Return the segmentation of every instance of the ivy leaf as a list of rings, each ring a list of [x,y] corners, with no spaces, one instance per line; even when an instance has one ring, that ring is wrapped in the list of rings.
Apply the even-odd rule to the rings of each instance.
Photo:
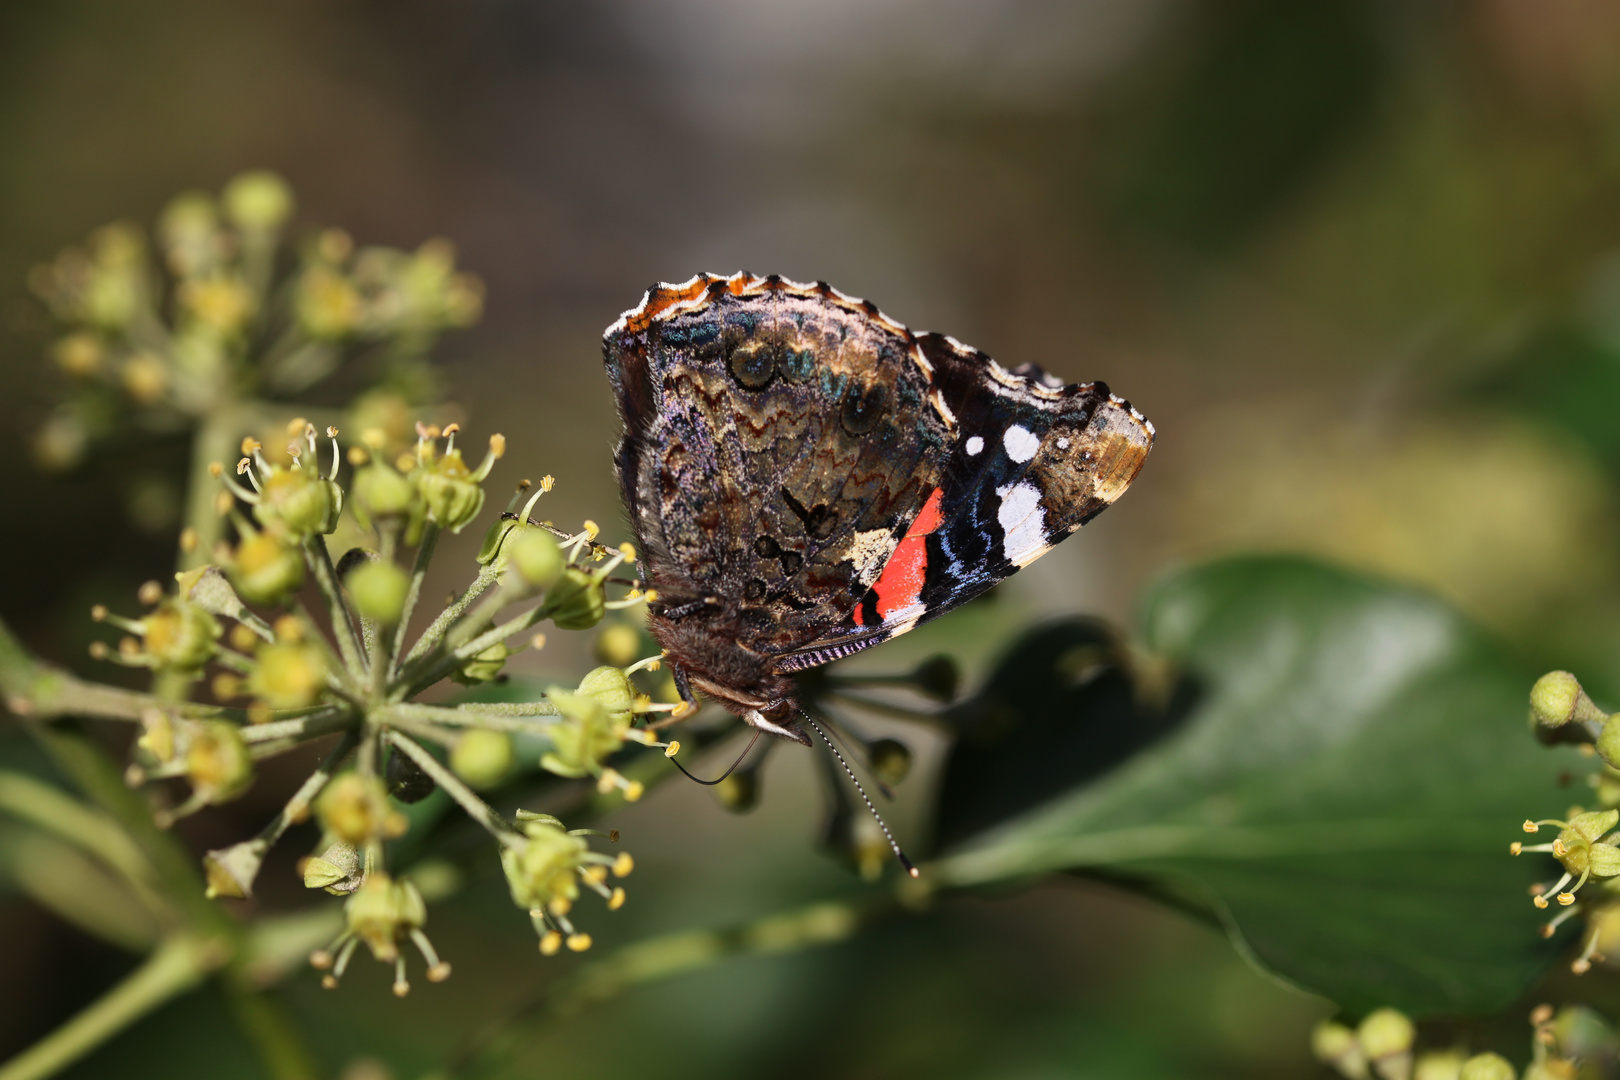
[[[1106,772],[1007,819],[987,814],[988,829],[975,834],[958,820],[932,875],[940,885],[983,885],[1065,870],[1101,875],[1207,910],[1221,920],[1244,955],[1275,975],[1358,1012],[1387,1004],[1417,1015],[1491,1012],[1514,1002],[1552,961],[1561,943],[1544,940],[1526,888],[1539,877],[1556,877],[1551,860],[1507,854],[1521,823],[1590,796],[1578,777],[1594,767],[1569,747],[1539,747],[1527,727],[1527,694],[1535,674],[1442,602],[1421,592],[1299,559],[1256,557],[1222,562],[1183,572],[1152,591],[1145,604],[1144,641],[1150,653],[1169,658],[1197,684],[1196,696],[1175,691],[1184,713],[1145,714],[1126,695],[1091,701],[1101,713],[1066,714],[1076,728],[1148,723],[1159,740]],[[1049,726],[1066,715],[1037,707],[1031,712]]]

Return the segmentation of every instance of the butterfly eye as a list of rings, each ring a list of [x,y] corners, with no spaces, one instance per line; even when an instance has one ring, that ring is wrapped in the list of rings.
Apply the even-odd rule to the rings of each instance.
[[[864,435],[876,427],[887,405],[887,392],[883,384],[876,383],[866,386],[852,384],[843,397],[840,414],[842,425],[849,434],[856,436]]]
[[[777,350],[771,342],[755,340],[744,342],[735,347],[731,354],[729,364],[731,372],[739,384],[750,390],[761,390],[771,381],[777,370]]]

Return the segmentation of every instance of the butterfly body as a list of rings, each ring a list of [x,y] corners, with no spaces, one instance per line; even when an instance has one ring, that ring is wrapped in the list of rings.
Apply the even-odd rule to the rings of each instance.
[[[1139,471],[1153,440],[1152,425],[1100,383],[1066,386],[1029,366],[1011,371],[945,336],[913,333],[869,304],[820,283],[800,284],[775,276],[703,274],[681,285],[658,285],[607,330],[603,350],[625,429],[615,457],[618,475],[648,584],[657,594],[648,623],[686,696],[695,689],[768,731],[806,741],[791,720],[794,674],[889,639],[970,599],[1033,560],[1119,496]]]

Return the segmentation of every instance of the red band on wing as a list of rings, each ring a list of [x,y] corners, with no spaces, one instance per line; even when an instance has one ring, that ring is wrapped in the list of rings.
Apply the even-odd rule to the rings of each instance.
[[[928,498],[903,539],[899,542],[873,587],[877,595],[876,609],[880,617],[887,619],[890,613],[908,607],[917,602],[925,581],[927,565],[926,537],[942,524],[940,505],[943,490],[936,488]]]

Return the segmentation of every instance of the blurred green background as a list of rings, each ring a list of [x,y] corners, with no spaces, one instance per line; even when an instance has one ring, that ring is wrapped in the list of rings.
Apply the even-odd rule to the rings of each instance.
[[[409,246],[444,235],[489,287],[484,323],[441,346],[446,387],[476,437],[503,430],[513,447],[491,487],[550,471],[556,520],[595,518],[622,537],[609,459],[617,425],[600,361],[599,332],[652,282],[741,269],[832,282],[914,327],[949,332],[1011,365],[1031,360],[1070,380],[1103,379],[1154,419],[1160,440],[1137,485],[1119,506],[999,590],[995,604],[944,620],[862,660],[875,671],[945,648],[977,670],[1017,628],[1047,613],[1090,611],[1127,625],[1140,588],[1175,565],[1234,551],[1309,552],[1435,589],[1541,664],[1576,669],[1595,692],[1620,686],[1616,481],[1620,458],[1620,8],[1597,0],[1451,3],[930,0],[693,0],[207,3],[202,0],[12,0],[0,10],[0,428],[8,434],[0,611],[44,655],[83,669],[89,603],[123,597],[171,563],[184,444],[111,446],[66,477],[36,471],[28,447],[57,384],[43,357],[50,326],[24,285],[28,269],[108,219],[151,220],[171,194],[267,166],[294,184],[301,222],[346,226],[360,242]],[[820,952],[734,961],[529,1030],[512,1076],[561,1070],[603,1076],[1294,1076],[1310,1072],[1307,1030],[1333,1008],[1256,975],[1216,932],[1097,883],[1063,880],[994,899],[956,899]],[[761,810],[735,818],[694,785],[667,785],[614,818],[640,859],[634,905],[600,931],[601,943],[764,913],[841,886],[847,872],[812,848],[823,810],[808,754],[774,755]],[[279,993],[335,1076],[413,1076],[572,961],[543,962],[494,873],[435,910],[433,934],[457,976],[396,1003],[381,971],[362,964],[336,995],[296,977]],[[0,900],[0,1059],[35,1039],[129,969],[131,959],[10,896]],[[252,1075],[251,1059],[217,999],[200,992],[171,1005],[70,1072],[73,1077]],[[293,770],[185,830],[199,849],[247,836],[284,796]],[[440,593],[467,577],[476,529],[440,548]],[[929,778],[926,759],[892,811],[909,836]],[[522,675],[579,668],[563,642],[513,667]],[[268,911],[302,902],[289,873],[255,902]]]

